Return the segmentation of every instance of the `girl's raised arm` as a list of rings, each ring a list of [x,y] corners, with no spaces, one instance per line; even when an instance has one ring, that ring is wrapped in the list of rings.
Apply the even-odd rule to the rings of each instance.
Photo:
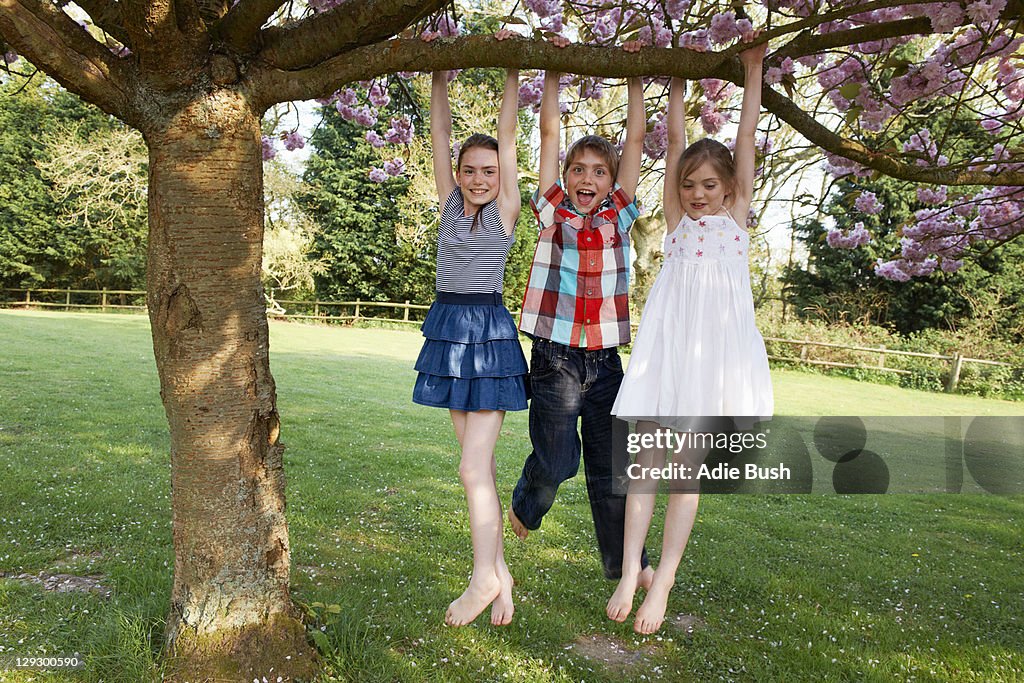
[[[498,198],[498,210],[507,234],[513,232],[521,210],[521,197],[518,184],[518,169],[516,144],[518,111],[518,70],[507,70],[506,78],[498,124],[498,155],[500,184]]]
[[[685,80],[678,78],[672,78],[666,115],[667,141],[663,188],[663,209],[668,231],[673,231],[682,218],[682,209],[679,193],[679,183],[680,156],[686,147],[685,119],[684,108]]]
[[[763,62],[768,43],[762,43],[742,51],[739,56],[745,70],[744,90],[734,155],[736,174],[736,184],[732,209],[733,217],[740,223],[741,227],[745,225],[753,193],[755,169],[755,135],[760,112],[761,94],[763,83]],[[759,31],[743,36],[744,42],[749,42],[759,37]]]
[[[455,187],[456,183],[453,174],[451,148],[451,133],[452,127],[451,112],[448,98],[447,71],[438,71],[432,73],[432,84],[430,110],[430,125],[434,176],[440,204],[444,203]]]

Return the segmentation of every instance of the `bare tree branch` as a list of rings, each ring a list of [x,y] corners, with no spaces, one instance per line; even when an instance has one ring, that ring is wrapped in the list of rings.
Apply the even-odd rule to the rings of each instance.
[[[680,49],[645,48],[634,54],[619,49],[582,45],[559,48],[545,42],[519,39],[499,41],[487,36],[466,36],[429,42],[397,39],[359,48],[309,69],[293,72],[267,70],[253,75],[256,98],[267,106],[277,102],[326,96],[344,84],[401,71],[435,71],[476,67],[529,68],[554,70],[583,75],[617,78],[648,75],[675,76],[691,80],[715,77],[743,85],[743,72],[739,62],[726,51],[719,53],[701,53]],[[894,177],[914,182],[953,185],[1024,185],[1024,172],[1006,171],[997,174],[906,163],[891,155],[872,151],[861,144],[844,138],[831,131],[789,99],[766,86],[763,95],[764,107],[823,149]],[[856,40],[870,40],[863,34],[856,34]]]
[[[259,47],[260,30],[266,21],[271,17],[285,4],[286,0],[239,0],[228,12],[215,28],[215,38],[221,41],[234,51],[243,54],[255,52]]]
[[[116,57],[66,14],[47,0],[0,0],[0,34],[6,42],[68,89],[107,112],[127,122],[135,118],[128,94],[123,90],[133,75],[130,66]]]
[[[372,44],[395,35],[419,19],[438,10],[450,0],[349,0],[342,5],[289,26],[268,28],[264,32],[264,46],[259,58],[278,69],[287,70],[311,67],[354,48]]]

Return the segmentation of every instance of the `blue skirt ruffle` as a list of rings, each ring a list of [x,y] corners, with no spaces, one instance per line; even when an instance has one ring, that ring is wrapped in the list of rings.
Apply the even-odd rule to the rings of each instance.
[[[527,409],[526,379],[528,370],[513,317],[503,305],[452,304],[434,301],[421,328],[426,339],[415,365],[418,374],[412,399],[417,404],[465,411],[492,410],[514,411]]]

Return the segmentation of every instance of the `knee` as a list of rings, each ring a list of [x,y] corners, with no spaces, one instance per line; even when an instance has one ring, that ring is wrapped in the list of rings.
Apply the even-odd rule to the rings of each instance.
[[[476,486],[486,483],[493,482],[493,477],[490,465],[486,463],[475,462],[470,464],[464,459],[459,468],[459,476],[462,483],[465,487]]]

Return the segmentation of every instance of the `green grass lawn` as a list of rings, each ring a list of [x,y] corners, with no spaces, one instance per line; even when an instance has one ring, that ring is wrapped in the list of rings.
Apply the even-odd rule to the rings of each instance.
[[[507,559],[517,581],[515,622],[507,628],[491,628],[485,616],[468,629],[445,628],[442,613],[469,578],[471,552],[454,439],[446,412],[410,403],[419,332],[273,323],[270,348],[285,442],[294,593],[297,600],[341,606],[326,628],[325,681],[823,681],[1015,681],[1024,679],[1024,498],[973,495],[791,496],[705,496],[668,610],[700,619],[692,635],[666,625],[657,636],[643,637],[605,619],[602,610],[614,586],[601,577],[583,476],[566,483],[543,527],[523,544],[507,534]],[[0,311],[0,573],[0,657],[81,654],[87,667],[74,673],[0,672],[4,681],[159,681],[158,651],[172,578],[168,441],[146,316]],[[1023,404],[913,391],[788,370],[773,371],[779,415],[1022,415]],[[506,503],[529,447],[525,412],[508,415],[497,452],[500,493]],[[12,577],[43,572],[97,577],[112,595],[51,592]],[[607,665],[582,656],[572,643],[595,636],[615,639],[636,655],[633,665]]]

